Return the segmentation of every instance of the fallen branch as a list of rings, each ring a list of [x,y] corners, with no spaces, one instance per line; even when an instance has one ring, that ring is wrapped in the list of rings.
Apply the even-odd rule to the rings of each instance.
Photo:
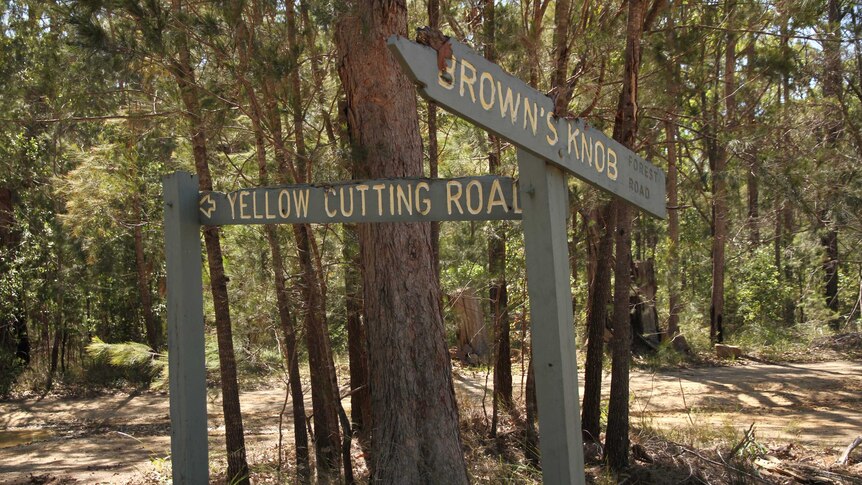
[[[841,456],[836,463],[840,465],[847,465],[849,462],[849,458],[852,451],[862,443],[862,435],[856,437],[852,443],[847,447]]]

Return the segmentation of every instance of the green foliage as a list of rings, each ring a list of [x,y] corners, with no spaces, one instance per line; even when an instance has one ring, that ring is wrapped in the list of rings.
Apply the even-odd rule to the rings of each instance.
[[[96,336],[86,347],[87,355],[92,359],[87,370],[87,380],[105,385],[113,382],[117,379],[123,379],[132,383],[150,383],[155,387],[163,386],[167,380],[167,356],[155,353],[149,347],[144,344],[134,342],[114,343],[106,343]],[[117,373],[111,370],[120,370]]]

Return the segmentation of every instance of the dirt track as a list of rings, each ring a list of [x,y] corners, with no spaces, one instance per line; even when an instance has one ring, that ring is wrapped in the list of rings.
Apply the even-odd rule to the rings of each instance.
[[[766,365],[753,363],[728,367],[691,369],[656,373],[634,371],[631,382],[633,425],[660,427],[703,427],[709,425],[746,429],[755,422],[760,440],[795,441],[822,448],[844,446],[862,432],[862,362],[835,361],[809,364]],[[0,402],[0,483],[31,483],[30,476],[50,476],[56,479],[76,480],[80,483],[125,483],[153,475],[169,454],[168,399],[164,394],[142,393],[79,399],[51,398]],[[284,398],[283,389],[243,392],[242,404],[250,456],[276,445],[278,417]],[[455,378],[459,401],[481,405],[486,375],[461,371]],[[211,453],[217,457],[223,447],[223,426],[218,399],[213,395],[209,405]]]

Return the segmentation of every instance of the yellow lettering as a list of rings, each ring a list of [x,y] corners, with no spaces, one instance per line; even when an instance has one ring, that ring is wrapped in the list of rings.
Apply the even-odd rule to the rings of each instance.
[[[504,99],[503,94],[503,89],[501,83],[497,80],[497,91],[500,108],[501,117],[505,118],[507,110],[513,126],[516,123],[517,113],[519,109],[521,98],[520,93],[517,93],[514,103],[513,102],[512,89],[509,87],[506,88],[506,94]]]
[[[294,206],[296,209],[296,213],[297,217],[306,218],[308,214],[309,189],[302,190],[293,190]]]
[[[617,154],[612,148],[608,147],[607,152],[607,170],[606,174],[611,180],[616,181],[618,176],[617,165]]]
[[[494,104],[494,99],[495,91],[494,80],[491,74],[487,72],[483,72],[480,76],[479,84],[479,99],[481,104],[483,108],[487,111],[491,110]],[[486,103],[485,96],[485,80],[487,80],[490,87],[490,101]]]
[[[463,59],[461,61],[461,66],[459,90],[459,94],[462,98],[465,93],[464,85],[467,84],[469,88],[472,101],[475,103],[476,99],[474,89],[474,85],[476,81],[476,69],[471,63]],[[471,71],[471,75],[468,79],[466,71],[469,69]]]
[[[580,160],[580,154],[578,150],[577,138],[580,133],[580,129],[576,128],[573,133],[572,128],[574,123],[569,122],[567,123],[568,139],[568,153],[571,154],[573,147],[575,152],[575,158]]]
[[[472,180],[467,184],[466,191],[466,202],[467,208],[470,213],[475,215],[480,213],[482,209],[483,201],[483,195],[480,182],[476,180]],[[475,199],[477,203],[474,207],[472,203],[473,199],[471,196],[471,188],[476,188],[476,197]]]
[[[506,205],[504,196],[501,185],[499,179],[495,179],[492,183],[489,198],[487,209],[487,214],[490,214],[495,206],[499,206],[502,207],[504,212],[508,212],[508,206]]]
[[[532,108],[529,100],[525,100],[524,109],[524,117],[523,128],[527,129],[529,123],[532,129],[533,136],[535,135],[537,130],[538,108],[535,102],[532,103]]]
[[[369,189],[369,185],[361,184],[356,186],[356,190],[360,192],[361,206],[361,215],[364,216],[366,215],[366,196],[365,192]]]
[[[237,198],[237,194],[235,193],[228,193],[227,197],[229,201],[231,210],[231,218],[234,219],[236,218],[235,211],[235,203]]]
[[[259,192],[255,191],[256,192],[252,192],[252,200],[253,214],[255,219],[260,219],[264,217],[260,215],[257,212],[257,196]]]
[[[415,191],[415,197],[414,199],[416,204],[417,212],[422,215],[426,215],[430,212],[431,208],[431,203],[430,199],[427,195],[423,197],[420,196],[420,190],[425,190],[426,192],[430,192],[430,186],[425,182],[421,182],[417,184]]]
[[[408,183],[406,193],[402,185],[398,184],[400,185],[396,185],[396,194],[398,202],[397,208],[398,212],[398,216],[402,214],[402,207],[406,207],[406,212],[411,216],[413,212],[413,201],[412,184],[409,184]]]
[[[242,191],[239,193],[240,211],[240,219],[252,219],[251,215],[246,214],[245,211],[248,207],[248,203],[244,199],[244,197],[250,195],[250,192],[246,191]]]
[[[384,184],[376,184],[372,186],[373,190],[377,192],[378,206],[378,215],[381,216],[383,215],[383,205],[382,192],[386,185]]]
[[[270,205],[269,196],[270,192],[266,191],[265,193],[264,191],[265,199],[265,218],[269,220],[277,218],[276,217],[275,213],[270,213]]]
[[[446,66],[445,71],[448,75],[448,77],[443,76],[442,73],[438,73],[438,84],[442,87],[448,90],[453,90],[455,82],[454,81],[455,61],[454,57],[446,60]]]
[[[552,146],[556,144],[559,138],[555,121],[557,120],[553,116],[553,112],[548,112],[546,116],[546,122],[548,129],[553,133],[553,138],[546,134],[546,140],[548,144]]]
[[[605,147],[603,143],[599,140],[597,140],[594,145],[594,149],[595,153],[594,155],[595,163],[595,167],[598,172],[602,173],[604,169],[607,156],[605,152]],[[600,163],[599,154],[601,154],[601,165]]]
[[[512,187],[513,187],[512,193],[513,197],[513,214],[522,214],[522,210],[519,204],[519,182],[515,182]]]
[[[354,197],[352,188],[348,186],[348,192],[350,197],[349,212],[345,207],[345,201],[346,197],[344,191],[346,187],[342,186],[339,191],[340,197],[340,204],[341,212],[344,217],[348,217],[352,216],[354,209]]]
[[[290,195],[289,191],[287,189],[283,189],[279,194],[278,204],[279,206],[279,213],[282,218],[288,218],[291,212]]]
[[[334,194],[334,189],[330,188],[324,189],[324,207],[326,215],[331,218],[337,215],[337,211],[333,209],[330,213],[329,204],[329,197]]]
[[[588,143],[585,133],[581,133],[581,145],[583,156],[583,160],[588,160],[589,165],[592,166],[593,164],[593,153],[591,149],[592,141],[591,136]]]
[[[453,204],[457,206],[458,212],[459,214],[463,214],[463,210],[460,203],[460,199],[462,195],[462,184],[458,181],[447,181],[447,212],[450,216],[452,213],[452,206]],[[457,194],[452,190],[457,189]]]

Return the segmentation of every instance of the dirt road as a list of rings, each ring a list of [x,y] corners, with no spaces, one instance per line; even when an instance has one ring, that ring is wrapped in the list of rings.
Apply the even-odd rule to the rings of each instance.
[[[844,446],[862,432],[862,362],[835,361],[809,364],[770,365],[755,363],[741,365],[656,372],[634,371],[631,384],[633,425],[680,429],[746,429],[755,422],[760,440],[795,441],[822,448]],[[79,483],[122,483],[151,481],[162,475],[170,447],[167,395],[142,393],[75,399],[51,398],[0,402],[0,483],[44,483],[44,477],[52,477],[54,483],[75,480]],[[283,389],[243,392],[242,401],[250,457],[272,448],[277,441],[277,425],[284,398]],[[456,377],[456,388],[461,403],[481,406],[485,382],[485,374],[460,371]],[[223,422],[217,395],[212,395],[209,403],[210,453],[216,457],[223,453]]]

